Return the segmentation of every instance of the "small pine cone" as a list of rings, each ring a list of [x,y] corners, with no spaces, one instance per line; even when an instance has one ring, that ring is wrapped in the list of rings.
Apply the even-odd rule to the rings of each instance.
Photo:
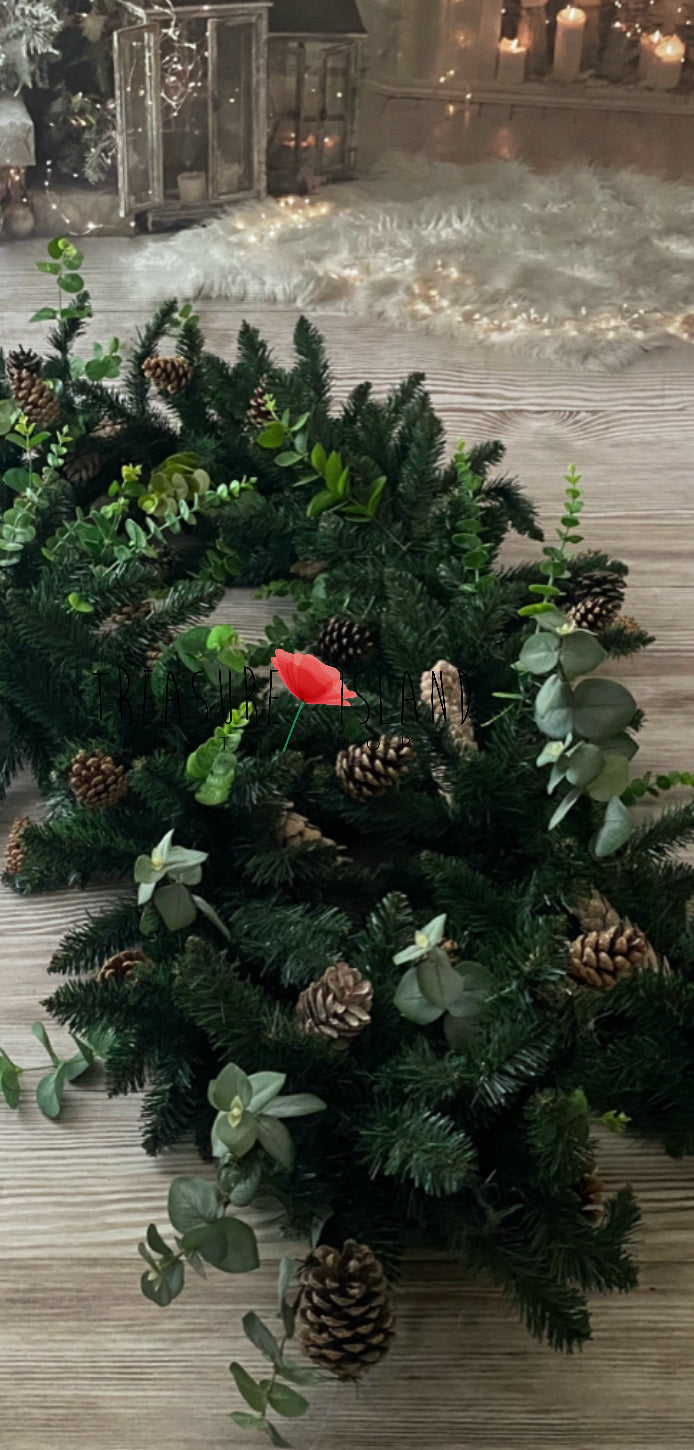
[[[387,1281],[381,1265],[367,1246],[348,1239],[341,1250],[322,1245],[315,1249],[306,1261],[301,1272],[302,1291],[299,1306],[299,1316],[302,1322],[301,1347],[315,1365],[344,1381],[354,1381],[385,1356],[394,1338],[395,1322],[391,1307]]]
[[[591,1170],[583,1176],[579,1183],[574,1185],[574,1189],[582,1203],[585,1215],[595,1220],[599,1219],[602,1215],[605,1192],[605,1186],[596,1171],[595,1163]]]
[[[9,832],[5,858],[5,869],[7,874],[14,877],[19,874],[22,868],[24,859],[24,852],[22,844],[22,836],[24,831],[31,823],[30,817],[22,817],[14,820]]]
[[[125,949],[115,954],[106,961],[96,972],[93,980],[100,984],[110,980],[121,982],[125,981],[136,967],[141,966],[152,967],[154,963],[139,949]]]
[[[420,697],[423,704],[433,710],[434,719],[440,723],[445,720],[450,737],[462,754],[476,752],[478,748],[468,713],[469,703],[457,668],[449,662],[440,659],[432,668],[422,674],[420,684]]]
[[[572,574],[562,582],[562,587],[569,604],[574,606],[589,598],[599,597],[620,607],[625,597],[627,585],[625,577],[607,569],[595,569],[587,572]]]
[[[451,939],[444,939],[438,944],[440,949],[446,952],[451,962],[454,963],[460,959],[461,953],[461,949],[459,943]]]
[[[193,369],[187,361],[179,356],[161,357],[157,355],[145,359],[142,365],[142,373],[161,391],[173,395],[181,393],[190,385],[193,375]]]
[[[95,451],[84,451],[70,456],[63,465],[62,472],[67,481],[76,487],[83,486],[89,483],[98,475],[101,470],[103,462],[102,455]]]
[[[612,620],[611,628],[618,628],[629,635],[638,635],[645,632],[637,620],[631,616],[619,614]]]
[[[297,1003],[297,1011],[306,1033],[319,1035],[329,1039],[343,1049],[370,1024],[370,1013],[373,997],[373,985],[356,969],[352,968],[345,962],[338,962],[327,969],[321,978],[313,983],[301,993]]]
[[[293,810],[293,802],[286,801],[286,807],[277,824],[275,833],[278,841],[281,845],[292,848],[311,845],[334,846],[337,844],[332,839],[324,837],[319,828],[311,824],[305,816]]]
[[[620,608],[620,602],[608,599],[601,595],[594,595],[586,598],[568,610],[567,617],[580,629],[586,630],[595,634],[599,634],[607,629],[614,623]]]
[[[604,896],[593,887],[590,897],[580,898],[576,901],[573,911],[579,922],[583,932],[602,932],[620,925],[621,921],[620,915]]]
[[[40,427],[51,427],[58,419],[60,412],[60,401],[53,389],[34,371],[16,370],[12,377],[11,386],[13,398],[28,422]]]
[[[383,735],[375,748],[369,744],[351,746],[339,752],[335,766],[338,781],[343,790],[354,799],[365,800],[381,794],[395,784],[408,769],[406,762],[413,757],[413,751],[409,743]]]
[[[96,811],[103,811],[108,809],[119,801],[128,790],[128,783],[125,767],[121,764],[116,764],[111,756],[97,751],[88,754],[84,749],[78,753],[71,762],[70,777],[70,785],[77,799],[85,806]]]
[[[145,618],[151,613],[152,606],[149,600],[125,603],[118,607],[109,617],[107,623],[111,628],[116,629]]]
[[[125,423],[116,420],[107,416],[101,419],[91,430],[90,437],[100,439],[105,441],[110,440],[120,435],[125,429]]]
[[[600,932],[592,931],[579,936],[570,946],[570,971],[575,979],[585,985],[599,989],[608,989],[614,987],[616,982],[635,969],[640,969],[647,965],[648,945],[642,934],[633,926],[622,923]]]
[[[375,640],[372,630],[361,622],[334,616],[321,628],[316,644],[316,652],[318,656],[329,662],[343,666],[361,661],[373,653],[375,646]]]
[[[163,655],[165,649],[169,647],[173,642],[174,636],[168,633],[159,643],[152,646],[147,649],[145,657],[145,664],[148,671],[153,671],[159,663]]]
[[[247,411],[247,418],[254,427],[260,431],[268,425],[273,419],[272,412],[267,403],[266,398],[268,390],[264,382],[261,382],[255,390],[250,400]]]
[[[327,571],[329,567],[327,561],[317,560],[296,561],[290,568],[290,573],[310,583],[321,574]]]

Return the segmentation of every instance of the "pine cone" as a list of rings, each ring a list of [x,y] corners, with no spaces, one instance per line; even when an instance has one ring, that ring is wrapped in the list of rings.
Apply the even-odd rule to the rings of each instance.
[[[6,362],[6,375],[14,400],[28,421],[40,427],[50,427],[57,419],[60,413],[60,401],[48,383],[41,378],[42,360],[32,349],[19,348],[9,353]]]
[[[574,914],[577,918],[584,933],[603,933],[613,929],[635,931],[638,937],[643,938],[644,944],[643,958],[639,964],[640,969],[658,971],[665,975],[672,975],[667,959],[659,957],[643,932],[628,917],[622,918],[605,896],[593,888],[590,897],[578,899],[574,908]]]
[[[577,981],[594,988],[607,989],[614,987],[619,980],[634,970],[647,966],[648,944],[637,928],[623,923],[600,932],[592,931],[579,936],[570,946],[570,972]]]
[[[119,801],[128,790],[128,783],[125,767],[121,764],[116,764],[111,756],[97,751],[88,754],[84,749],[78,753],[71,762],[70,785],[77,799],[84,805],[92,810],[103,811],[108,809]]]
[[[563,581],[563,589],[569,604],[575,606],[590,598],[600,598],[621,608],[626,592],[626,581],[623,576],[609,570],[596,569],[580,574],[575,574]]]
[[[406,762],[413,757],[413,749],[408,743],[383,735],[375,748],[368,744],[351,746],[339,752],[336,760],[335,769],[340,786],[354,799],[365,800],[382,793],[395,784],[408,769]]]
[[[367,1246],[348,1239],[341,1250],[322,1245],[315,1249],[305,1263],[301,1272],[302,1293],[299,1305],[299,1317],[303,1321],[300,1346],[313,1363],[344,1381],[355,1380],[385,1356],[394,1337],[395,1325],[386,1278],[381,1265]]]
[[[86,451],[73,454],[64,461],[62,472],[68,482],[77,487],[86,485],[94,479],[101,470],[103,461],[101,454],[95,451]]]
[[[125,981],[137,966],[146,966],[151,967],[155,964],[139,949],[125,949],[111,956],[96,972],[93,980],[98,983],[103,983],[110,980]]]
[[[155,563],[159,570],[164,583],[172,583],[176,576],[178,556],[175,550],[167,543],[161,543],[157,546]]]
[[[150,600],[135,602],[123,603],[109,616],[106,622],[110,629],[115,630],[139,620],[146,618],[151,613],[152,607]]]
[[[125,423],[106,416],[93,426],[89,435],[90,437],[105,440],[112,440],[125,430]]]
[[[325,660],[334,664],[345,665],[358,662],[372,654],[375,647],[375,640],[372,630],[361,622],[334,616],[321,628],[316,644],[316,654]]]
[[[329,567],[327,561],[317,560],[296,561],[290,568],[290,573],[310,583],[321,574],[327,571]]]
[[[193,369],[187,361],[179,356],[161,357],[157,355],[145,359],[142,365],[142,373],[161,391],[173,395],[181,393],[190,385],[193,375]]]
[[[567,616],[578,628],[599,634],[609,628],[613,623],[619,611],[620,603],[606,598],[600,595],[588,597],[568,610]]]
[[[620,629],[629,635],[637,635],[645,632],[637,620],[631,616],[619,614],[612,621],[611,627]]]
[[[468,700],[457,668],[449,662],[440,660],[429,670],[422,674],[420,684],[420,697],[423,704],[429,708],[433,708],[434,719],[440,723],[445,721],[451,739],[462,753],[476,752],[478,748],[468,713]],[[431,677],[436,675],[436,685]]]
[[[259,432],[268,425],[273,419],[272,413],[266,402],[268,390],[266,385],[262,380],[251,397],[247,411],[247,418]]]
[[[173,642],[174,636],[168,632],[161,641],[161,642],[150,647],[146,650],[145,661],[146,669],[150,672],[154,670],[159,663],[163,655],[165,649],[169,647]]]
[[[332,839],[324,837],[319,828],[311,824],[306,817],[293,809],[293,802],[287,801],[285,810],[278,821],[275,834],[277,839],[280,844],[291,848],[308,845],[336,846]]]
[[[454,963],[460,959],[461,953],[461,949],[459,943],[451,939],[444,939],[438,944],[440,949],[446,952],[451,962]]]
[[[19,874],[22,868],[24,860],[24,853],[22,843],[22,836],[24,831],[31,823],[30,817],[23,817],[14,819],[9,832],[5,857],[5,869],[7,874],[13,877]]]
[[[596,1166],[594,1163],[592,1169],[581,1178],[580,1182],[574,1185],[574,1189],[582,1203],[584,1213],[589,1217],[596,1220],[602,1216],[605,1191],[605,1186],[596,1171]]]
[[[301,993],[297,1003],[297,1010],[306,1033],[319,1035],[329,1039],[344,1048],[370,1024],[370,1010],[373,998],[373,985],[356,969],[352,968],[345,962],[338,962],[327,969],[319,980],[313,983]]]

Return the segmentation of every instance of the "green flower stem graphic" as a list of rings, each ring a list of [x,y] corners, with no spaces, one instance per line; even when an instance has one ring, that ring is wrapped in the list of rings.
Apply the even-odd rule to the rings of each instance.
[[[305,702],[302,701],[299,705],[299,707],[297,711],[284,747],[283,754],[287,750],[301,711]]]

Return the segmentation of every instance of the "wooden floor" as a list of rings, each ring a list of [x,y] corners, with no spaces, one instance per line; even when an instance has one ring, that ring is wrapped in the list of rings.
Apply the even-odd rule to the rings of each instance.
[[[70,1105],[56,1125],[42,1119],[30,1100],[43,1053],[28,1031],[47,988],[46,965],[63,932],[100,898],[90,891],[22,901],[6,891],[0,897],[0,1045],[27,1068],[26,1102],[17,1116],[0,1106],[0,1280],[4,1300],[0,1336],[0,1445],[6,1450],[204,1450],[253,1449],[226,1417],[235,1404],[228,1364],[240,1348],[239,1318],[250,1305],[271,1315],[277,1244],[269,1243],[263,1268],[249,1281],[219,1276],[192,1283],[176,1306],[162,1312],[141,1298],[136,1243],[151,1218],[162,1222],[170,1174],[196,1168],[187,1150],[153,1164],[138,1149],[136,1100],[107,1102],[98,1082],[70,1088]],[[581,1356],[565,1361],[533,1343],[507,1314],[497,1292],[453,1278],[448,1266],[413,1263],[398,1297],[399,1332],[393,1351],[359,1394],[330,1388],[292,1438],[301,1450],[570,1450],[687,1450],[694,1444],[694,1163],[670,1163],[658,1149],[608,1138],[599,1166],[611,1185],[631,1180],[646,1212],[639,1240],[641,1287],[627,1299],[609,1298],[594,1305],[595,1341]],[[608,378],[509,363],[501,353],[472,353],[462,344],[323,315],[339,395],[367,375],[382,389],[413,367],[425,369],[452,442],[499,436],[507,443],[509,466],[519,474],[550,525],[559,516],[563,472],[573,462],[585,475],[587,543],[612,549],[633,567],[628,609],[659,636],[657,645],[644,660],[620,671],[648,712],[642,765],[693,767],[690,722],[694,696],[694,580],[692,576],[694,415],[694,351],[684,348],[650,355],[624,375]],[[132,313],[124,243],[101,241],[87,245],[88,273],[100,320],[94,337],[128,336]],[[31,247],[1,251],[4,342],[34,341],[24,318],[46,298],[46,278],[36,284]],[[232,354],[241,309],[210,303],[198,307],[211,346]],[[248,313],[286,356],[294,313]],[[245,597],[228,606],[233,623],[256,633],[263,611]],[[21,784],[1,810],[5,824],[32,804],[31,787]]]

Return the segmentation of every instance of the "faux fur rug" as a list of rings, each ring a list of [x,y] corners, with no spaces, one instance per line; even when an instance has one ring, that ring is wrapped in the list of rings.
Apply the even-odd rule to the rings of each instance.
[[[150,296],[226,298],[249,303],[271,302],[383,320],[394,327],[416,327],[455,337],[466,347],[476,343],[509,345],[518,353],[604,371],[621,369],[670,337],[694,338],[694,184],[668,182],[628,170],[608,171],[575,164],[550,174],[537,174],[520,163],[499,161],[461,166],[394,154],[358,183],[327,188],[309,201],[283,199],[242,204],[204,226],[182,231],[144,251],[136,262],[136,283]]]

